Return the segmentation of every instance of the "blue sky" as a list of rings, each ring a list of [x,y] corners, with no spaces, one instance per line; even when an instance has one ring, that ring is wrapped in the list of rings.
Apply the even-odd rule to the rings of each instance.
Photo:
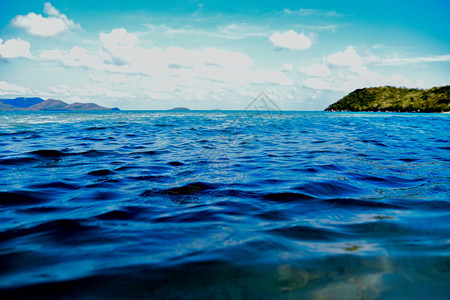
[[[177,106],[186,106],[192,109],[243,109],[261,92],[265,92],[282,110],[320,110],[357,88],[388,85],[425,88],[450,84],[450,3],[446,1],[259,1],[135,1],[33,1],[0,1],[0,97],[33,96],[63,100],[67,102],[95,102],[108,107],[117,106],[123,109],[166,109]]]

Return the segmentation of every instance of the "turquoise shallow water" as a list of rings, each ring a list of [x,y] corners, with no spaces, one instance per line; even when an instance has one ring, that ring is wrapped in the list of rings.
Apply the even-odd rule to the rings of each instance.
[[[193,111],[185,112],[0,113],[0,299],[346,299],[446,299],[450,291],[450,203],[449,199],[450,157],[450,114],[288,112],[269,113],[259,112]]]

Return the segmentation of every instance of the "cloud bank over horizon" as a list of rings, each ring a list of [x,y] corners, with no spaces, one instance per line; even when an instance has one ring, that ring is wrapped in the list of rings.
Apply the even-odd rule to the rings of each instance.
[[[438,33],[427,38],[429,44],[418,47],[412,38],[403,43],[385,31],[376,37],[363,35],[368,28],[377,25],[354,17],[345,11],[341,13],[332,7],[314,9],[293,7],[273,7],[263,14],[228,14],[207,4],[191,8],[179,7],[187,10],[178,15],[166,10],[153,14],[150,6],[145,10],[105,11],[100,4],[86,13],[77,6],[59,5],[45,2],[41,8],[44,15],[31,11],[9,16],[9,21],[0,33],[0,96],[38,96],[46,98],[58,98],[70,102],[94,102],[107,106],[118,106],[124,109],[164,109],[176,106],[188,106],[194,109],[243,109],[250,100],[263,91],[284,110],[320,110],[356,88],[387,85],[426,88],[450,83],[450,50],[448,40],[443,41]],[[403,33],[416,37],[416,24],[411,24],[411,28]]]

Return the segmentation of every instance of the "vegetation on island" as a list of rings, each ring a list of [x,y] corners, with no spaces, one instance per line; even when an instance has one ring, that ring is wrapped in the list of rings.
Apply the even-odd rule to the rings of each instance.
[[[434,87],[426,90],[416,89],[401,88],[389,86],[379,87],[357,89],[324,110],[329,111],[363,111],[418,112],[445,112],[450,111],[450,86]]]

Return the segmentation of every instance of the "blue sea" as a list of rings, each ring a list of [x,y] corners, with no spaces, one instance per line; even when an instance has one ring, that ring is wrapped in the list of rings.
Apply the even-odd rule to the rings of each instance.
[[[105,112],[1,112],[0,118],[0,299],[424,299],[448,299],[450,288],[450,119],[448,114],[244,111],[109,111]]]

